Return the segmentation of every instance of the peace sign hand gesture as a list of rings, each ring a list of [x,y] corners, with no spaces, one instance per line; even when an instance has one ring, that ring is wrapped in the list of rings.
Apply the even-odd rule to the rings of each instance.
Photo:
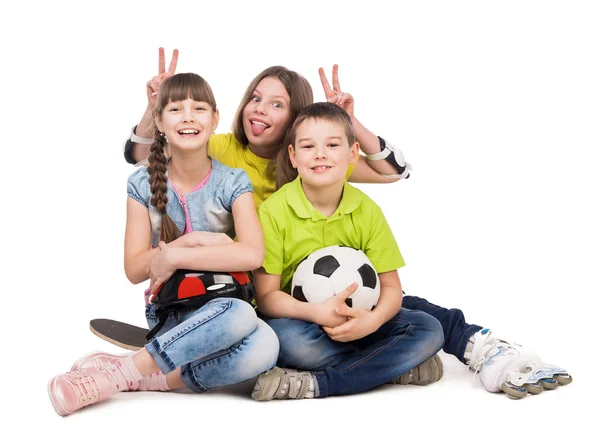
[[[333,89],[332,89],[326,76],[323,68],[319,68],[319,73],[322,85],[328,102],[336,104],[342,107],[347,114],[354,120],[354,100],[351,94],[342,92],[340,87],[338,73],[338,65],[334,63],[332,74]]]
[[[165,59],[164,48],[160,47],[159,50],[159,70],[158,75],[154,77],[149,81],[148,81],[146,86],[148,102],[148,106],[154,107],[156,100],[156,96],[164,80],[165,80],[175,74],[178,57],[178,50],[174,49],[170,64],[168,70],[165,71]]]

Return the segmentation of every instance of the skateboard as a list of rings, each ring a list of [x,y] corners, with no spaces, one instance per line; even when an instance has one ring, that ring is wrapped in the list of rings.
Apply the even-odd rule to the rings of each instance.
[[[102,339],[115,345],[126,349],[135,351],[144,347],[148,342],[146,336],[150,330],[119,321],[102,318],[100,319],[94,319],[90,321],[90,330],[97,336]]]

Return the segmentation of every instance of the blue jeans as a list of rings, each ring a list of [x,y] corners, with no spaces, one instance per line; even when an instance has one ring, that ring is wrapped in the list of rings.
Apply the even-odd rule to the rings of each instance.
[[[402,308],[398,314],[373,333],[361,339],[346,343],[334,341],[316,324],[297,319],[283,318],[264,318],[278,336],[280,343],[278,366],[313,371],[316,379],[317,395],[321,397],[358,393],[383,384],[401,375],[437,353],[443,346],[443,333],[439,321],[425,313]]]
[[[404,295],[402,306],[409,309],[423,311],[435,317],[442,325],[444,336],[444,351],[457,357],[462,363],[466,363],[464,358],[464,354],[469,338],[475,333],[482,329],[482,326],[467,324],[461,310],[457,309],[448,309],[433,304],[424,299],[414,296]]]
[[[185,385],[194,392],[202,392],[219,387],[240,383],[272,368],[275,364],[279,349],[279,345],[276,335],[270,327],[257,317],[255,311],[251,305],[241,300],[232,298],[217,298],[209,302],[197,310],[189,309],[180,311],[178,315],[170,314],[166,322],[157,334],[145,347],[165,375],[181,366],[181,378]],[[158,323],[154,305],[148,304],[146,308],[146,317],[150,330]]]

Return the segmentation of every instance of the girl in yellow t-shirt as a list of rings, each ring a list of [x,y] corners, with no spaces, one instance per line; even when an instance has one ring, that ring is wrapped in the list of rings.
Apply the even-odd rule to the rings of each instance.
[[[253,184],[255,203],[257,207],[276,190],[277,184],[276,157],[282,147],[285,152],[282,157],[287,158],[285,135],[298,114],[303,108],[313,103],[313,93],[309,82],[301,75],[282,66],[272,66],[259,73],[248,86],[237,109],[231,134],[213,134],[209,142],[209,155],[229,167],[245,169]],[[322,67],[319,71],[328,102],[338,103],[351,116],[355,133],[364,154],[347,175],[350,182],[389,183],[409,176],[410,166],[405,163],[401,152],[363,126],[354,115],[354,101],[351,95],[340,90],[337,65],[334,65],[332,78],[333,88],[329,84]],[[125,145],[124,154],[127,162],[143,165],[149,154],[149,146],[152,128],[152,112],[158,90],[162,82],[175,73],[178,57],[178,50],[174,50],[169,69],[165,68],[164,50],[159,48],[159,73],[147,83],[148,106],[138,125],[134,127]]]

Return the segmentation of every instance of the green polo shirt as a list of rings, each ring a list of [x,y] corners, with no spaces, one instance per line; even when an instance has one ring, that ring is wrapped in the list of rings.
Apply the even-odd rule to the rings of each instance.
[[[379,206],[363,192],[346,182],[340,204],[334,214],[328,218],[315,209],[304,194],[299,177],[278,190],[259,207],[258,212],[265,238],[266,254],[263,266],[267,273],[281,275],[281,289],[289,293],[292,276],[300,262],[311,253],[324,247],[334,245],[342,245],[362,250],[373,264],[378,274],[402,268],[405,264],[392,232]]]

